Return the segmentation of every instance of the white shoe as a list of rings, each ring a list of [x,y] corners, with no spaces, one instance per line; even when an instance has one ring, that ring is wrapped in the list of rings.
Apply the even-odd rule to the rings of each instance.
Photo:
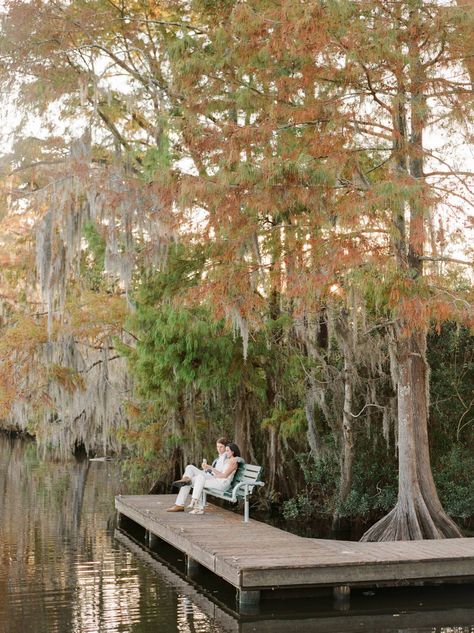
[[[192,510],[191,510],[190,514],[204,514],[204,509],[197,507],[196,507]]]

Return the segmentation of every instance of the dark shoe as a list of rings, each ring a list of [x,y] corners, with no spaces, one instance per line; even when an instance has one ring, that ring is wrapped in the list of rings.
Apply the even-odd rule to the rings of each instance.
[[[187,477],[183,477],[182,479],[175,481],[172,484],[172,486],[176,488],[180,488],[184,486],[189,486],[191,483],[191,479]]]
[[[168,512],[184,512],[184,506],[175,505],[165,510]]]

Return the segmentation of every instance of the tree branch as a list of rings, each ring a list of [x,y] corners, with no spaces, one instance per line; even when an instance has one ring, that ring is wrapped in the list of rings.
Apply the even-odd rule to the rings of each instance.
[[[429,256],[425,255],[419,257],[420,260],[425,261],[431,261],[435,262],[438,261],[461,264],[468,266],[474,266],[474,261],[468,261],[450,257],[444,256]]]

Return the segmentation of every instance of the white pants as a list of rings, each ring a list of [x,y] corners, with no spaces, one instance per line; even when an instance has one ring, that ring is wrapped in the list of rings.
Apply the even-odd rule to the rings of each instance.
[[[193,465],[188,465],[185,469],[183,476],[189,477],[191,481],[190,485],[184,486],[181,487],[177,496],[175,504],[181,506],[185,506],[188,496],[192,486],[195,489],[196,482],[198,478],[201,478],[205,481],[209,479],[216,479],[211,475],[198,468]],[[195,498],[199,498],[202,492],[202,487],[199,493],[199,495]]]
[[[209,476],[201,471],[199,475],[196,476],[193,482],[193,491],[192,498],[195,500],[199,500],[204,489],[218,490],[222,492],[228,488],[232,480],[233,474],[226,478],[220,478]]]

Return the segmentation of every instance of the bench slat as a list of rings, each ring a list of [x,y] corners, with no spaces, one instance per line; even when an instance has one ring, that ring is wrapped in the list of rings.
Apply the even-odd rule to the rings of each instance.
[[[259,478],[260,472],[243,472],[239,477],[239,478],[244,479],[251,479],[255,480]]]
[[[234,481],[240,482],[242,481],[249,482],[253,482],[258,481],[259,477],[259,475],[257,474],[254,474],[250,475],[244,475],[238,478],[234,478],[233,482]]]
[[[257,465],[249,464],[243,464],[239,467],[243,470],[251,472],[251,471],[258,472],[262,469],[262,467]]]

